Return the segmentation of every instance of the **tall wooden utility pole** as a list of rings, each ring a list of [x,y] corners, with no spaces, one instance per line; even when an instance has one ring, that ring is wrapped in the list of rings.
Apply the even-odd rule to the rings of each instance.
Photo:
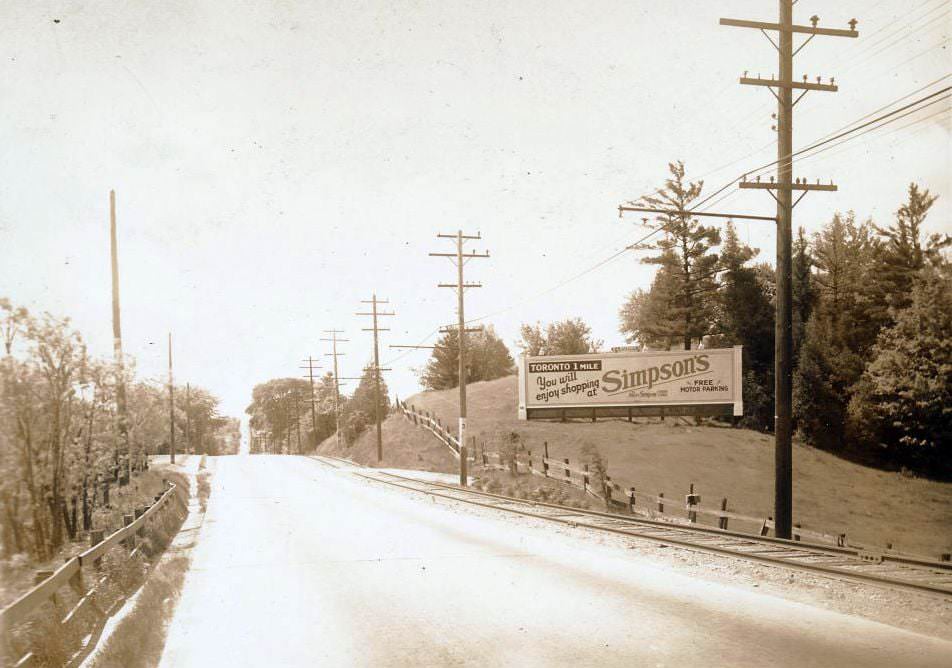
[[[778,144],[777,176],[768,183],[742,181],[740,188],[765,189],[777,202],[776,312],[775,335],[775,536],[788,539],[792,536],[792,362],[793,353],[792,332],[792,210],[809,190],[836,191],[836,185],[807,184],[805,179],[793,178],[793,108],[808,91],[837,92],[833,77],[824,85],[820,76],[812,83],[805,74],[802,83],[793,79],[793,58],[815,35],[858,38],[855,18],[849,22],[850,30],[818,28],[819,16],[811,17],[811,26],[793,24],[793,6],[796,0],[779,0],[779,23],[730,19],[720,19],[720,25],[758,29],[769,39],[779,54],[779,78],[741,77],[741,85],[767,86],[778,101],[777,124]],[[797,48],[793,47],[794,33],[809,36]],[[779,44],[769,37],[768,31],[779,33]],[[802,192],[795,203],[792,198],[792,191]],[[792,93],[794,89],[802,91],[794,101]]]
[[[123,354],[121,336],[117,235],[115,190],[110,190],[110,238],[112,294],[112,317],[114,352],[116,371],[116,408],[117,430],[115,446],[115,466],[117,482],[121,485],[127,483],[131,475],[131,453],[129,448],[127,408]],[[125,456],[125,471],[123,471],[122,460]]]
[[[333,357],[333,368],[335,387],[335,419],[336,437],[338,448],[340,448],[342,436],[340,426],[341,409],[340,394],[340,380],[338,370],[338,356],[345,355],[345,353],[338,353],[336,344],[349,341],[348,340],[336,338],[338,334],[343,333],[343,330],[331,329],[333,330],[324,330],[325,333],[331,334],[331,338],[322,338],[321,341],[327,341],[332,342],[332,353],[324,355]]]
[[[301,443],[300,416],[300,399],[299,394],[296,390],[294,393],[295,409],[295,423],[296,427],[297,449],[297,454],[302,454]]]
[[[474,252],[464,253],[464,245],[467,240],[480,240],[482,235],[470,236],[464,235],[461,230],[454,234],[438,234],[437,238],[453,239],[456,244],[456,253],[428,253],[434,257],[446,257],[454,260],[457,268],[457,282],[452,284],[438,283],[438,287],[456,288],[457,294],[457,307],[458,323],[456,328],[458,333],[459,381],[460,398],[458,435],[460,452],[460,486],[468,486],[466,435],[466,420],[467,416],[466,399],[467,370],[466,365],[466,332],[480,331],[480,328],[467,329],[465,325],[464,302],[465,289],[483,287],[478,283],[464,283],[464,265],[467,260],[477,258],[489,258],[488,252],[482,254]],[[453,328],[441,328],[445,333]]]
[[[395,312],[380,312],[377,308],[378,304],[388,304],[389,300],[378,300],[374,292],[371,300],[362,300],[361,303],[371,304],[372,308],[370,313],[363,312],[355,314],[361,316],[372,316],[372,328],[363,328],[363,331],[373,331],[373,349],[374,359],[373,364],[375,388],[375,399],[374,414],[376,426],[377,450],[377,462],[382,461],[383,448],[382,443],[382,431],[380,411],[381,398],[380,385],[380,373],[387,369],[380,369],[378,332],[390,329],[378,327],[378,316],[394,316]]]
[[[316,399],[314,385],[314,378],[313,373],[314,369],[323,367],[314,364],[314,360],[309,356],[306,361],[308,366],[304,367],[299,367],[308,370],[307,378],[309,379],[310,387],[310,409],[312,421],[312,429],[315,433],[317,426],[316,419]]]
[[[190,402],[190,385],[188,382],[186,385],[186,429],[185,438],[186,436],[185,452],[190,453],[194,453],[191,441],[190,418],[191,405]]]
[[[169,390],[170,442],[170,463],[175,464],[175,435],[174,412],[174,394],[173,371],[172,342],[172,335],[170,331],[168,335],[168,368]]]

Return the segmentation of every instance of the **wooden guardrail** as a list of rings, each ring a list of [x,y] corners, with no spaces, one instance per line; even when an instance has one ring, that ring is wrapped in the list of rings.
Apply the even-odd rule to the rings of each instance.
[[[10,631],[19,624],[25,622],[42,606],[49,601],[57,602],[58,590],[68,585],[79,599],[59,622],[63,625],[69,624],[80,612],[92,603],[96,588],[105,582],[106,576],[101,577],[93,587],[87,588],[83,579],[84,570],[97,569],[104,555],[116,546],[123,545],[129,549],[131,558],[141,554],[140,548],[134,546],[136,535],[141,536],[147,522],[153,519],[177,497],[175,484],[170,482],[168,488],[161,494],[156,496],[151,505],[136,509],[134,515],[124,515],[124,526],[105,538],[101,530],[90,532],[91,547],[72,558],[21,596],[0,611],[0,626],[7,645],[4,649],[9,657],[13,659]],[[34,653],[27,651],[12,665],[19,666],[32,665],[35,661]],[[101,626],[113,611],[101,612]]]
[[[457,460],[460,456],[460,450],[458,438],[449,432],[439,419],[435,416],[431,416],[429,412],[424,410],[417,411],[415,407],[397,399],[396,404],[397,408],[405,417],[416,425],[428,430],[439,440],[450,449]]]
[[[666,498],[663,491],[655,495],[637,491],[633,485],[627,487],[612,479],[606,472],[600,486],[591,483],[600,477],[586,462],[572,464],[569,458],[557,459],[548,456],[548,445],[546,441],[544,456],[533,455],[531,450],[506,457],[497,452],[482,452],[480,457],[483,467],[499,470],[507,470],[517,474],[523,472],[547,478],[578,488],[587,494],[604,502],[608,510],[620,510],[664,520],[697,523],[698,514],[716,519],[718,528],[727,529],[730,520],[744,521],[758,527],[760,535],[765,535],[774,528],[773,518],[748,515],[729,510],[727,497],[722,498],[718,508],[702,507],[700,494],[696,493],[692,483],[682,502],[678,502],[674,496]],[[805,538],[815,541],[825,542],[840,546],[847,546],[846,534],[833,535],[806,529],[797,524],[793,529],[794,538],[798,540]],[[684,519],[672,517],[672,511],[682,511],[687,514]]]

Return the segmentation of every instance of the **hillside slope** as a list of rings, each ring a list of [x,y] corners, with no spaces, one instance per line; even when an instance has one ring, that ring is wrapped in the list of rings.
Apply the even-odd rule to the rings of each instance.
[[[685,425],[674,420],[647,419],[630,424],[622,420],[551,422],[518,421],[516,377],[468,385],[468,432],[490,451],[512,432],[518,433],[525,447],[539,453],[547,440],[551,457],[577,459],[586,443],[598,447],[612,477],[649,494],[663,492],[667,498],[682,500],[692,482],[702,497],[702,505],[713,507],[725,496],[735,511],[758,516],[772,515],[773,473],[773,437],[753,431],[726,427]],[[794,520],[809,528],[829,533],[847,533],[850,541],[873,545],[893,544],[894,549],[932,556],[952,551],[952,485],[867,468],[802,444],[794,444]],[[431,435],[398,415],[391,415],[384,424],[384,465],[453,472],[457,465],[450,452]],[[458,390],[414,394],[407,402],[438,416],[445,424],[455,425],[458,415]],[[339,451],[331,438],[320,446],[319,452],[344,455],[364,463],[375,463],[375,437],[372,429],[350,448]]]

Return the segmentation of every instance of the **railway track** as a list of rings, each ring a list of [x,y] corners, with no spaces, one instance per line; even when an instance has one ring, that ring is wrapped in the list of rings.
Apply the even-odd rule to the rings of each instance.
[[[685,526],[639,517],[612,514],[520,499],[433,481],[425,481],[373,469],[349,472],[362,479],[432,496],[534,518],[636,538],[818,574],[838,579],[937,596],[952,600],[952,563],[935,561],[891,552],[875,552],[853,547],[840,547],[758,536],[703,526]],[[316,460],[335,468],[355,466],[351,461],[321,456]]]

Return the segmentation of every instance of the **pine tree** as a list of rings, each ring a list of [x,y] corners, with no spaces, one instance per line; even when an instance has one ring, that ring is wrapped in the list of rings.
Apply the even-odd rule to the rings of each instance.
[[[520,330],[521,338],[519,344],[525,353],[531,356],[544,355],[571,355],[597,352],[604,342],[592,338],[590,327],[580,318],[570,318],[561,321],[550,323],[544,331],[539,323],[533,326],[523,324]]]
[[[694,218],[683,213],[659,214],[655,221],[647,226],[663,233],[663,238],[640,247],[657,251],[658,255],[646,258],[642,262],[659,265],[666,271],[666,279],[671,281],[672,299],[657,303],[655,307],[662,307],[667,314],[667,320],[676,324],[676,329],[668,333],[681,339],[685,350],[691,349],[692,341],[699,340],[710,331],[713,315],[712,296],[717,288],[718,257],[710,250],[720,243],[719,232],[716,227],[703,226]],[[700,196],[704,181],[686,182],[684,163],[680,162],[669,164],[670,176],[656,195],[644,197],[638,202],[644,206],[678,212],[689,211],[692,202]]]
[[[854,420],[865,425],[876,440],[894,454],[899,462],[920,468],[926,472],[946,477],[952,475],[952,341],[948,333],[952,330],[952,268],[946,264],[940,268],[925,267],[911,291],[909,306],[896,314],[895,323],[881,332],[873,351],[873,358],[866,370],[850,405],[850,412]]]
[[[467,334],[467,378],[469,382],[490,380],[511,374],[514,370],[514,362],[508,349],[490,325],[481,331]],[[426,389],[433,390],[450,389],[459,385],[459,352],[458,335],[455,330],[449,330],[439,340],[427,364],[419,373],[420,381]]]
[[[757,269],[746,265],[759,252],[739,242],[734,224],[728,222],[720,257],[723,273],[717,301],[717,344],[724,346],[743,345],[745,423],[758,428],[771,428],[773,413],[773,342],[774,314],[767,288],[761,280]]]
[[[896,211],[894,224],[886,228],[874,227],[883,239],[879,260],[882,265],[877,273],[877,281],[885,295],[886,304],[895,311],[909,306],[913,286],[919,273],[927,263],[935,264],[940,260],[942,250],[952,244],[952,235],[931,234],[923,244],[922,225],[937,197],[911,183],[908,192],[908,201]]]
[[[804,230],[801,226],[798,231],[798,235],[793,248],[792,295],[793,308],[792,313],[793,346],[794,352],[793,360],[795,366],[799,357],[799,351],[806,332],[806,326],[812,314],[816,301],[816,290],[813,284],[812,272],[813,262],[808,241],[805,236]]]

